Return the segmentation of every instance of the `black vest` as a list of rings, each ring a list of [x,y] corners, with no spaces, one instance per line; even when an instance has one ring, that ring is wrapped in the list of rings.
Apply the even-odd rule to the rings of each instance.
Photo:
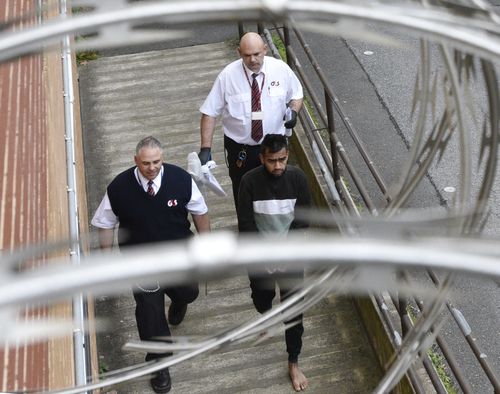
[[[106,190],[114,213],[119,219],[119,233],[118,237],[120,246],[183,239],[192,235],[186,207],[191,198],[192,186],[191,176],[185,171],[179,167],[163,163],[164,168],[161,186],[155,196],[151,196],[145,191],[135,175],[133,167],[119,174],[110,184]]]

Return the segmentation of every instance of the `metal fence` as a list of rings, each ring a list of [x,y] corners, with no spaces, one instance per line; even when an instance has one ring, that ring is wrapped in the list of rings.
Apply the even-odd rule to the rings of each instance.
[[[279,259],[299,264],[305,256],[312,266],[335,266],[350,269],[369,270],[373,266],[393,269],[399,280],[412,289],[412,278],[404,268],[424,267],[437,288],[433,300],[425,304],[420,298],[398,294],[402,287],[390,282],[376,284],[372,290],[397,351],[394,360],[375,392],[388,392],[407,371],[416,392],[424,392],[417,374],[411,366],[419,356],[437,392],[445,391],[425,351],[434,343],[439,347],[462,392],[473,392],[436,324],[444,307],[450,312],[494,390],[500,393],[500,381],[477,341],[473,339],[472,329],[464,317],[447,299],[456,271],[499,277],[498,254],[493,244],[466,237],[480,234],[485,219],[487,201],[495,176],[498,141],[498,83],[493,63],[500,55],[499,18],[487,3],[475,0],[461,6],[446,2],[401,4],[388,2],[283,1],[137,2],[109,1],[104,4],[88,0],[73,3],[87,10],[71,17],[65,15],[32,28],[11,30],[7,22],[0,36],[0,59],[5,61],[42,48],[72,34],[97,34],[95,38],[85,42],[83,46],[94,48],[108,45],[106,38],[115,26],[127,26],[121,38],[125,41],[135,34],[134,24],[159,21],[175,26],[184,23],[228,21],[260,22],[260,32],[272,43],[271,31],[276,32],[284,43],[288,62],[300,77],[318,121],[307,111],[300,113],[300,120],[327,180],[332,200],[339,214],[333,219],[348,237],[320,237],[312,243],[295,242]],[[373,22],[402,28],[421,35],[421,73],[415,92],[416,127],[407,162],[401,170],[401,181],[396,189],[390,191],[351,121],[306,42],[302,31],[309,29],[307,22],[332,24],[338,20]],[[218,246],[217,251],[201,258],[197,251],[206,249],[206,245],[194,243],[191,249],[158,250],[148,266],[134,267],[134,254],[120,261],[120,270],[112,270],[114,259],[95,258],[95,265],[62,267],[58,270],[41,270],[36,277],[17,272],[0,291],[0,308],[12,307],[44,297],[50,299],[80,291],[127,284],[140,278],[151,278],[167,271],[154,263],[175,252],[179,263],[168,268],[172,273],[215,274],[229,268],[269,263],[271,245],[259,241],[259,253],[236,253],[236,240],[225,235],[205,241]],[[451,134],[459,135],[460,149],[461,186],[454,204],[443,217],[422,222],[404,223],[403,229],[440,223],[460,239],[438,238],[448,246],[438,249],[432,240],[401,237],[395,241],[385,239],[373,241],[362,231],[366,224],[390,227],[395,223],[407,201],[447,145]],[[310,301],[301,304],[295,298],[251,326],[239,327],[220,338],[199,344],[187,355],[173,357],[158,365],[143,365],[100,382],[74,388],[64,392],[91,390],[145,374],[194,356],[232,340],[254,334],[256,329],[285,320],[287,315],[307,308],[335,285],[335,268],[303,289]],[[472,193],[472,158],[468,146],[469,140],[463,117],[467,106],[461,94],[467,82],[461,76],[469,70],[474,55],[479,57],[489,104],[486,116],[481,149],[482,181],[477,193]],[[434,39],[445,68],[442,86],[448,99],[430,133],[428,126],[435,86],[429,71],[429,43],[428,39]],[[350,158],[336,129],[338,119],[343,123],[387,204],[377,206],[355,164]],[[298,60],[297,53],[299,48],[310,62],[324,89],[324,100],[319,98]],[[351,181],[372,219],[361,214],[346,184],[347,177]],[[401,317],[397,328],[388,313],[389,308],[396,309]],[[6,262],[13,265],[24,259],[25,253],[11,255]],[[443,280],[438,277],[434,269],[448,270]],[[355,290],[359,284],[353,276],[348,286]],[[237,246],[255,249],[256,242]],[[275,24],[271,30],[263,29],[264,23]],[[467,265],[469,258],[475,258],[474,268]],[[325,141],[320,131],[326,131],[329,138]],[[299,46],[291,45],[292,35]],[[426,255],[418,254],[425,248]]]

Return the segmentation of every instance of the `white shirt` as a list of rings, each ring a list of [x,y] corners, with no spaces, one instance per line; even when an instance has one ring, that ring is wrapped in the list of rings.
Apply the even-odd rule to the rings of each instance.
[[[115,228],[119,223],[118,217],[113,212],[109,198],[106,192],[92,219],[91,224],[96,227],[106,229]],[[207,213],[208,209],[201,193],[195,182],[192,180],[192,189],[191,198],[186,207],[186,208],[191,214],[200,215]],[[134,171],[137,180],[141,185],[146,193],[147,192],[149,180],[140,173],[136,167]],[[160,173],[153,181],[153,188],[156,194],[160,188],[162,181],[164,168],[162,167]]]
[[[217,77],[209,94],[200,108],[201,113],[215,118],[221,115],[223,130],[226,136],[241,144],[254,145],[258,144],[251,137],[251,86],[253,72],[246,67],[241,58],[226,66]],[[265,56],[261,70],[257,78],[259,89],[262,85],[261,98],[261,106],[263,114],[263,129],[264,135],[273,133],[278,134],[285,134],[284,119],[287,103],[291,100],[303,99],[302,87],[297,77],[287,64],[281,60]]]

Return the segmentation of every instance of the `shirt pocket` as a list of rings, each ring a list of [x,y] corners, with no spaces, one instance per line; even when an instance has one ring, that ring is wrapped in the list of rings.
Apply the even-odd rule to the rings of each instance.
[[[270,86],[268,92],[269,96],[272,97],[280,97],[285,95],[285,91],[281,86],[275,87],[277,86]]]
[[[284,89],[280,86],[278,87],[274,86],[270,86],[268,90],[268,93],[269,101],[271,105],[273,111],[277,111],[276,110],[281,112],[285,110],[286,104],[286,93]]]
[[[250,118],[250,103],[251,97],[250,93],[244,93],[238,94],[228,96],[227,104],[227,108],[229,113],[231,117],[241,120],[245,124],[245,120]]]

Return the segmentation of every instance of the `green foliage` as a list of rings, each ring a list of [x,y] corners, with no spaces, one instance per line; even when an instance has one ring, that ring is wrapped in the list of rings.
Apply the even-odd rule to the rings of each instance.
[[[457,394],[454,384],[447,370],[446,360],[441,353],[437,344],[433,344],[427,352],[427,354],[443,385],[448,394]],[[417,319],[419,312],[417,308],[414,305],[408,304],[407,308],[407,312],[409,317],[413,325]]]
[[[77,65],[83,65],[89,62],[90,61],[95,60],[99,57],[99,53],[96,51],[81,51],[76,53],[76,57]]]
[[[304,105],[307,109],[316,128],[319,128],[319,122],[312,104],[311,103],[307,96],[305,97],[304,98]],[[329,134],[327,130],[320,129],[319,131],[324,141],[329,141]]]
[[[277,33],[273,33],[271,34],[273,42],[277,49],[282,59],[282,60],[286,61],[287,58],[286,53],[286,49],[284,44],[280,37]]]
[[[84,51],[78,51],[76,54],[76,61],[78,66],[86,64],[90,61],[95,60],[99,57],[99,52],[95,50],[86,50]],[[72,14],[86,13],[90,12],[95,8],[91,7],[72,7]],[[85,36],[78,35],[75,37],[75,41],[80,41],[85,40]]]
[[[428,351],[427,353],[444,387],[449,394],[458,394],[455,388],[452,380],[448,373],[447,368],[444,357],[442,355],[439,351],[438,347],[434,344]]]
[[[109,372],[109,368],[106,363],[102,360],[99,360],[99,374],[101,375],[107,373],[105,372]]]

